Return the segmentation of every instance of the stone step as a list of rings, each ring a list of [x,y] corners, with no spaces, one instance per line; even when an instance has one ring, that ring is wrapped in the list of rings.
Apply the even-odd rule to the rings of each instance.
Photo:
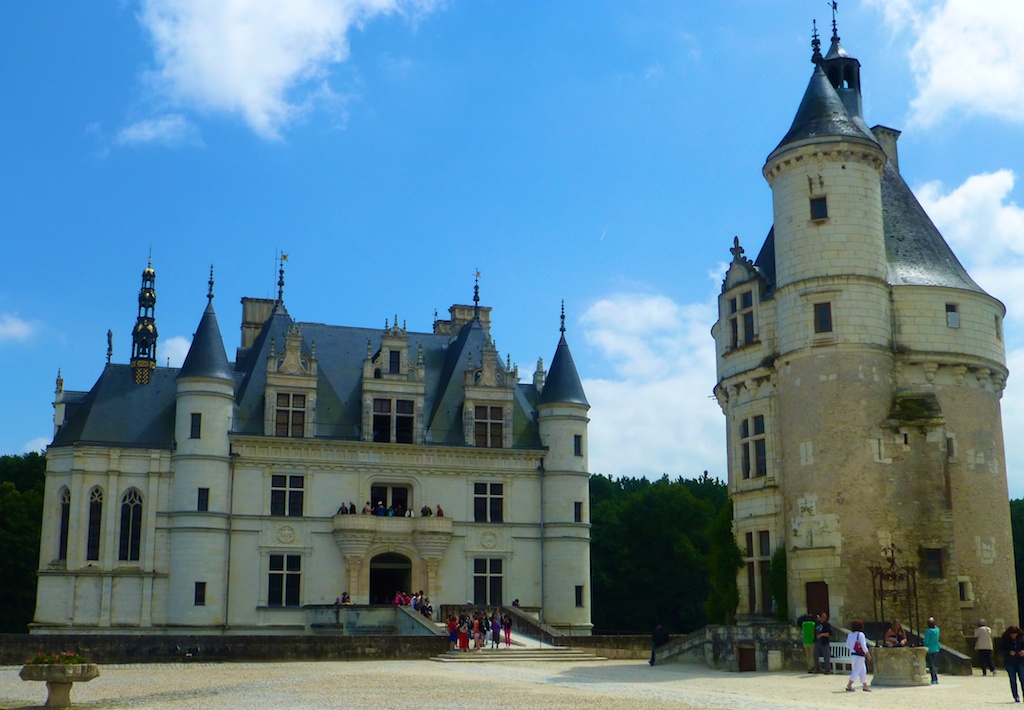
[[[431,659],[440,662],[456,662],[471,663],[531,661],[575,662],[603,661],[607,658],[574,649],[559,647],[548,647],[544,648],[508,648],[473,650],[467,652],[450,650],[446,653]]]

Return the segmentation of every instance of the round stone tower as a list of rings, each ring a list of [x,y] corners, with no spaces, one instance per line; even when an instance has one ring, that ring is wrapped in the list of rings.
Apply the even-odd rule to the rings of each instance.
[[[983,617],[999,627],[1016,621],[1012,547],[999,400],[1007,376],[1002,331],[1003,305],[971,280],[900,175],[896,144],[900,132],[880,125],[869,129],[861,116],[860,63],[846,52],[834,30],[830,51],[823,58],[815,35],[812,76],[789,131],[767,159],[763,172],[772,190],[774,224],[755,262],[745,258],[737,240],[719,301],[720,317],[714,328],[720,378],[714,392],[728,420],[729,482],[737,540],[744,553],[744,569],[739,576],[741,616],[767,617],[777,608],[768,583],[770,561],[781,547],[786,552],[788,608],[792,616],[827,610],[841,626],[858,617],[871,620],[900,616],[915,631],[932,615],[957,638]],[[880,596],[879,578],[891,559],[898,568],[903,597]]]

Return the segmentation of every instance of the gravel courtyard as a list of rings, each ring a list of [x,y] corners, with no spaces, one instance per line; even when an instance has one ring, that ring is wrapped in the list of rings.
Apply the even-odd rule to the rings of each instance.
[[[165,708],[438,708],[448,710],[491,707],[634,710],[650,708],[758,708],[765,710],[797,708],[865,708],[918,707],[965,710],[1013,703],[1005,672],[993,677],[941,677],[939,685],[846,693],[844,675],[827,676],[792,673],[727,673],[687,664],[669,664],[652,668],[642,661],[618,661],[579,663],[527,662],[485,663],[439,663],[428,661],[379,662],[142,664],[102,666],[99,679],[74,685],[72,700],[75,707],[152,709]],[[45,683],[21,681],[18,667],[0,667],[0,708],[42,707],[46,697]]]

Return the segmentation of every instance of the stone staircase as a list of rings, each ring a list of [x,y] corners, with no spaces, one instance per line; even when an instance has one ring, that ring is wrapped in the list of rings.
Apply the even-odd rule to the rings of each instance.
[[[467,652],[451,650],[430,660],[448,663],[454,662],[471,663],[535,661],[568,662],[574,663],[607,660],[606,658],[572,648],[545,645],[524,647],[471,650]]]

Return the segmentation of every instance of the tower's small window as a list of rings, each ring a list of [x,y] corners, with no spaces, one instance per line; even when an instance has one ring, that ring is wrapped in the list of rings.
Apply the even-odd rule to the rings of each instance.
[[[815,333],[830,333],[833,329],[832,323],[831,302],[814,303],[814,329]]]
[[[741,420],[739,428],[739,435],[741,451],[741,471],[744,479],[766,476],[767,468],[765,424],[763,415],[757,415],[750,418]]]
[[[574,456],[583,456],[583,446],[582,435],[576,434],[578,435],[574,435]]]
[[[947,327],[952,328],[959,328],[959,317],[958,306],[957,304],[947,303],[945,306]]]
[[[810,207],[811,219],[816,221],[820,220],[824,220],[828,218],[827,198],[823,196],[810,199]]]
[[[197,506],[197,511],[201,512],[205,512],[209,510],[209,495],[210,489],[206,487],[198,487]]]
[[[191,413],[190,418],[190,438],[195,439],[199,439],[201,436],[201,413]]]
[[[924,560],[923,558],[924,575],[926,578],[933,579],[941,578],[944,576],[943,563],[943,551],[939,548],[928,548],[923,551]]]
[[[196,581],[194,588],[194,605],[199,606],[204,606],[206,603],[206,582]]]

